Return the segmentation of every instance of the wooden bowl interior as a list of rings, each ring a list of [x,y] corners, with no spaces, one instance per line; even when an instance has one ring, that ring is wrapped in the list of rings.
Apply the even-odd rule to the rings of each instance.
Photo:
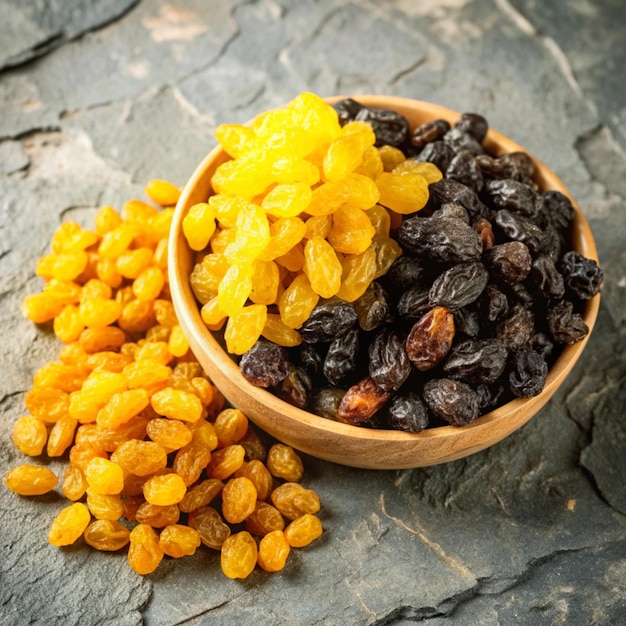
[[[549,372],[543,393],[531,398],[514,400],[480,417],[470,424],[462,427],[446,426],[428,429],[420,433],[363,428],[328,420],[292,406],[266,390],[253,386],[244,379],[237,365],[225,351],[203,322],[189,280],[196,256],[187,245],[182,230],[182,219],[193,204],[206,201],[211,194],[210,179],[217,166],[229,158],[219,147],[209,153],[197,168],[185,187],[175,211],[169,242],[169,282],[176,313],[195,355],[209,376],[231,404],[239,408],[258,426],[277,439],[303,452],[322,459],[354,467],[376,469],[398,469],[428,466],[462,458],[491,446],[522,426],[549,400],[571,370],[584,349],[590,333],[584,340],[564,348]],[[406,117],[412,128],[429,120],[444,119],[453,124],[459,117],[458,113],[430,103],[396,97],[374,96],[354,96],[362,104],[393,109]],[[537,179],[542,188],[559,190],[571,199],[576,213],[572,229],[572,242],[574,249],[597,261],[597,251],[589,225],[577,204],[557,176],[530,154],[537,168]],[[490,128],[484,146],[493,154],[524,150],[517,144]],[[600,298],[598,294],[586,304],[582,316],[591,331],[596,321]]]

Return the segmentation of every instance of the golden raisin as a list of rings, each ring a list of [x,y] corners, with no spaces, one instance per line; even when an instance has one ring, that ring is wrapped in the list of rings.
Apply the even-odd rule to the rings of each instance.
[[[227,522],[234,524],[242,523],[254,510],[257,498],[257,494],[256,489],[252,481],[245,477],[239,477],[235,478],[231,478],[224,486],[221,493],[222,501],[222,513]]]
[[[256,542],[250,534],[246,531],[241,531],[226,538],[222,545],[220,561],[223,573],[228,577],[233,579],[240,578],[245,578],[253,571],[256,564],[258,551]]]
[[[50,470],[44,467],[27,464],[16,466],[5,475],[5,483],[8,489],[20,495],[29,496],[42,495],[47,493],[56,487],[58,480],[55,474]]]
[[[155,528],[163,528],[169,525],[175,524],[179,521],[180,515],[180,510],[176,504],[166,505],[158,505],[143,501],[136,510],[135,517],[139,523],[147,524]]]
[[[221,492],[224,486],[223,481],[213,478],[209,478],[199,483],[188,489],[185,495],[178,505],[182,512],[188,513],[210,504]]]
[[[151,478],[144,484],[143,491],[144,496],[149,503],[161,506],[176,504],[181,501],[186,492],[186,485],[182,477],[174,473],[159,476],[155,476]]]
[[[92,547],[100,551],[117,551],[124,547],[128,544],[130,536],[130,531],[117,521],[100,519],[89,524],[84,533],[85,542]]]
[[[204,506],[189,513],[188,521],[189,526],[197,530],[200,535],[202,543],[208,547],[216,550],[220,550],[224,542],[231,535],[231,529],[223,520],[220,514],[215,508],[208,506]]]
[[[218,440],[218,446],[222,448],[239,442],[245,435],[248,429],[248,419],[239,409],[227,408],[220,412],[213,423]]]
[[[198,547],[201,543],[200,535],[195,529],[183,525],[176,524],[165,527],[161,532],[159,538],[159,544],[164,553],[174,558],[179,558],[186,556],[193,555]]]
[[[56,546],[64,546],[73,544],[76,540],[82,536],[90,521],[91,517],[89,511],[85,505],[81,503],[74,503],[60,511],[53,521],[50,528],[48,538],[49,543]]]
[[[302,486],[298,483],[290,482],[285,482],[274,490],[270,497],[273,504],[286,519],[294,520],[306,513],[312,514],[317,513],[320,509],[320,503],[319,498],[315,492]]]
[[[217,450],[212,453],[210,461],[207,467],[207,476],[223,480],[229,477],[244,464],[245,450],[240,444],[234,444],[221,449]]]
[[[159,539],[153,528],[145,524],[138,524],[130,533],[130,543],[128,553],[128,562],[132,569],[137,573],[143,575],[151,573],[156,570],[164,555],[163,551],[159,544]]]
[[[181,478],[185,485],[189,486],[196,482],[211,460],[211,450],[200,442],[192,440],[192,442],[177,451],[172,464],[173,469]]]
[[[246,477],[253,483],[257,492],[257,498],[260,500],[266,500],[269,496],[273,487],[273,479],[271,474],[265,465],[257,458],[243,464],[235,473],[235,477]]]
[[[116,449],[114,453],[115,460],[125,472],[133,474],[137,476],[150,476],[165,468],[167,464],[167,454],[163,446],[156,442],[131,439],[120,444]]]
[[[284,530],[284,534],[290,546],[299,548],[308,545],[322,534],[323,530],[322,525],[319,519],[313,515],[307,513],[292,521]]]
[[[261,568],[267,572],[276,572],[283,569],[290,552],[291,547],[285,535],[282,530],[277,529],[270,532],[261,538],[258,548],[257,562]]]
[[[122,491],[124,484],[124,476],[122,468],[116,463],[107,459],[99,457],[95,457],[88,462],[84,471],[86,479],[90,489],[99,494],[104,495],[111,495],[118,494]]]
[[[245,520],[247,530],[253,534],[260,537],[264,536],[269,533],[278,530],[283,530],[285,526],[285,522],[283,517],[277,508],[265,502],[257,501],[254,510]]]
[[[280,443],[276,443],[270,448],[267,458],[267,467],[272,475],[290,482],[297,482],[301,480],[303,473],[303,464],[301,459],[292,447]]]
[[[14,425],[12,436],[13,441],[17,448],[24,454],[31,456],[38,456],[42,453],[47,441],[48,433],[45,424],[40,420],[32,416],[28,415],[19,418]]]

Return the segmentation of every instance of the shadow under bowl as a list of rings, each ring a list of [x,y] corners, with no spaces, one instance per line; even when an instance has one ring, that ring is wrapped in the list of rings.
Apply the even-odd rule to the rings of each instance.
[[[278,440],[314,457],[353,467],[375,469],[399,469],[429,466],[459,459],[480,451],[502,440],[530,420],[548,401],[563,382],[582,354],[597,317],[600,300],[599,294],[586,303],[581,314],[589,329],[587,336],[579,342],[564,347],[549,371],[543,391],[535,397],[515,399],[478,418],[467,426],[444,426],[427,429],[419,433],[365,428],[329,420],[293,406],[264,389],[252,385],[241,374],[238,366],[203,322],[190,282],[195,254],[188,246],[182,230],[182,220],[192,205],[206,201],[212,193],[210,181],[215,169],[229,158],[219,146],[209,153],[197,168],[184,188],[176,208],[170,233],[168,258],[170,290],[176,313],[194,354],[208,375],[230,403],[241,410],[259,427]],[[405,116],[412,128],[431,120],[443,119],[454,125],[460,114],[437,105],[421,101],[397,97],[364,95],[354,97],[364,105],[391,109]],[[575,216],[571,230],[571,247],[586,257],[598,261],[597,251],[590,227],[579,207],[557,176],[541,162],[529,154],[536,167],[535,179],[542,190],[558,190],[569,197],[575,209]],[[495,156],[514,151],[528,151],[490,128],[483,144],[487,152]],[[331,103],[341,98],[328,98]]]

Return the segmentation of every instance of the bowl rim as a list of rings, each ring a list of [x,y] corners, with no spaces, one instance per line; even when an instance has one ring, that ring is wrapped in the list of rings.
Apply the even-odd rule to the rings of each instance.
[[[475,432],[477,440],[496,424],[513,421],[516,425],[510,429],[505,426],[483,445],[482,440],[472,449],[465,448],[454,458],[460,458],[496,443],[528,421],[552,396],[576,363],[586,346],[597,318],[600,302],[600,293],[586,302],[581,314],[590,331],[579,342],[565,346],[549,370],[543,391],[535,397],[514,399],[479,417],[469,424],[462,426],[445,425],[426,429],[418,433],[411,433],[399,430],[375,429],[330,420],[294,406],[279,398],[269,391],[251,384],[241,374],[238,365],[221,346],[202,320],[199,307],[183,306],[184,302],[197,302],[190,285],[189,273],[179,262],[183,251],[191,258],[195,253],[188,248],[182,230],[182,221],[189,207],[202,200],[198,200],[198,189],[211,189],[206,172],[229,158],[218,143],[201,161],[184,187],[174,212],[168,243],[168,277],[172,299],[178,319],[194,353],[200,349],[206,352],[210,367],[196,354],[211,379],[230,402],[234,385],[249,396],[250,402],[261,411],[275,411],[307,427],[311,434],[326,438],[327,434],[350,438],[357,444],[375,439],[381,443],[397,442],[414,443],[435,439],[448,441],[452,449],[459,434]],[[555,189],[565,194],[571,201],[575,211],[573,230],[573,247],[585,256],[598,262],[598,254],[590,227],[580,207],[556,174],[526,149],[490,127],[483,144],[487,151],[492,154],[522,150],[531,158],[536,167],[536,177],[542,189]],[[417,107],[426,119],[442,118],[451,121],[460,118],[460,113],[426,101],[393,96],[358,94],[350,96],[335,96],[324,99],[331,104],[346,97],[350,97],[369,106],[390,108],[402,114],[409,109],[414,114]],[[342,463],[341,459],[333,458],[332,450],[326,455],[304,450],[315,456]],[[265,423],[259,426],[280,440],[272,424]],[[412,464],[404,467],[417,467]]]

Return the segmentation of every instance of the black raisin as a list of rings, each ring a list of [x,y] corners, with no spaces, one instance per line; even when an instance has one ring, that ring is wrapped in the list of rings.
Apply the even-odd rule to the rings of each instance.
[[[474,155],[479,155],[484,153],[484,150],[480,142],[475,139],[471,134],[459,127],[454,127],[443,136],[443,141],[452,147],[455,153],[461,150],[467,150]]]
[[[376,146],[389,145],[399,148],[403,147],[408,143],[409,135],[409,125],[407,119],[403,116],[394,111],[382,108],[374,107],[363,107],[356,113],[355,120],[368,122],[372,127],[376,136]]]
[[[352,305],[344,301],[337,300],[329,302],[316,306],[311,313],[308,319],[304,322],[299,330],[303,341],[313,343],[331,341],[337,336],[343,334],[357,322],[357,315]]]
[[[502,180],[493,180],[486,183],[483,190],[491,205],[496,209],[506,209],[527,217],[533,218],[538,214],[541,202],[541,198],[531,186],[521,182],[509,179]]]
[[[589,329],[579,313],[574,312],[574,307],[572,301],[564,300],[554,304],[548,309],[547,318],[548,327],[551,337],[556,343],[563,344],[572,344],[577,342],[584,338],[588,333]]]
[[[518,397],[530,397],[538,395],[543,390],[548,370],[548,366],[543,356],[531,349],[524,349],[516,351],[512,356],[511,370],[509,374],[509,380],[511,391]]]
[[[419,395],[412,391],[408,391],[410,392],[397,394],[389,403],[387,407],[386,420],[389,426],[393,429],[416,433],[425,430],[429,424],[430,418],[428,410]]]
[[[331,343],[326,354],[323,366],[323,373],[328,382],[336,386],[346,386],[353,383],[358,376],[360,349],[361,343],[360,338],[361,332],[358,327],[352,327],[342,335],[337,336]]]
[[[496,281],[500,281],[507,285],[522,282],[528,275],[530,271],[532,263],[532,258],[529,249],[524,243],[517,241],[513,241],[496,245],[486,250],[483,255],[483,260],[491,275]]]
[[[438,417],[453,425],[458,426],[469,424],[478,417],[480,410],[480,398],[474,389],[465,383],[447,378],[428,380],[424,385],[423,396],[424,400],[429,409]]]
[[[369,346],[369,374],[376,384],[385,391],[396,391],[407,379],[412,369],[410,361],[405,349],[406,336],[400,330],[386,328],[379,331],[375,336]]]
[[[254,385],[265,388],[278,385],[289,373],[291,366],[287,349],[264,339],[259,339],[252,348],[242,355],[239,365],[243,377]]]
[[[370,331],[375,329],[383,323],[389,314],[389,306],[387,294],[379,282],[373,281],[362,295],[353,302],[353,307],[357,315],[359,326],[365,331]]]
[[[514,351],[525,347],[529,342],[535,330],[534,320],[534,316],[533,312],[522,304],[515,304],[510,310],[506,318],[497,325],[496,332],[496,337],[502,341],[508,350]]]
[[[429,292],[429,306],[443,306],[453,311],[461,308],[477,300],[488,283],[489,275],[484,265],[479,262],[471,262],[463,264],[455,265],[444,272],[434,281]]]
[[[496,339],[485,339],[481,340],[469,339],[458,344],[452,348],[443,365],[443,369],[452,378],[469,383],[488,384],[497,380],[503,372],[507,363],[508,351],[503,343]]]
[[[417,216],[404,220],[398,232],[398,238],[401,244],[417,256],[428,258],[434,261],[450,264],[479,260],[482,250],[482,243],[480,237],[475,230],[460,220],[452,218],[424,218]]]
[[[573,250],[566,253],[562,258],[558,266],[564,278],[567,289],[572,292],[581,300],[588,300],[600,292],[603,279],[603,271],[593,259],[586,258],[581,254]]]
[[[363,105],[350,98],[345,98],[335,103],[333,107],[337,112],[340,125],[343,126],[349,122],[354,120],[359,111],[363,108]]]
[[[411,144],[415,147],[419,149],[423,148],[427,144],[433,142],[441,138],[451,128],[449,123],[445,120],[441,119],[437,119],[432,121],[424,123],[414,129],[411,135]]]
[[[472,136],[477,142],[482,143],[489,129],[489,125],[485,117],[479,114],[470,112],[467,112],[462,114],[455,124],[455,127]]]
[[[305,370],[299,367],[293,366],[287,375],[276,388],[276,394],[282,399],[289,403],[302,409],[306,408],[313,385],[311,379]]]
[[[483,187],[484,182],[482,173],[476,164],[474,156],[469,150],[460,150],[451,161],[445,172],[446,178],[457,181],[465,185],[478,192],[480,192]]]
[[[454,149],[449,145],[442,141],[435,141],[425,145],[425,146],[415,158],[413,159],[419,162],[429,162],[434,164],[440,171],[445,172],[455,154]]]
[[[557,269],[552,258],[544,254],[537,257],[532,263],[531,274],[533,280],[540,294],[546,298],[560,299],[564,296],[565,286],[563,277]]]

